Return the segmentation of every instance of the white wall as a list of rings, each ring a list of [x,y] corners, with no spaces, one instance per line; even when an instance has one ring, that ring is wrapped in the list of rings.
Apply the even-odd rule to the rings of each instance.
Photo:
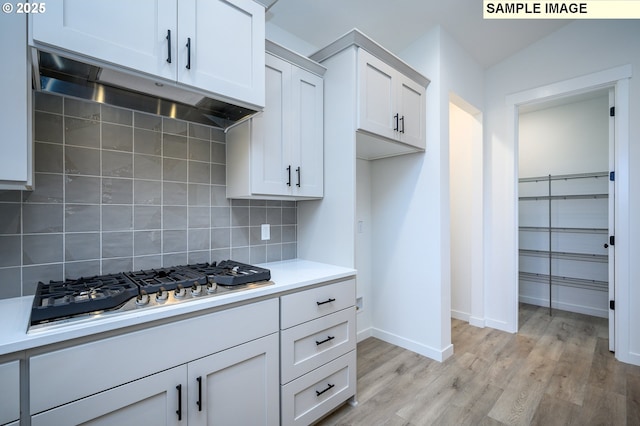
[[[357,279],[357,297],[362,299],[362,309],[358,311],[357,324],[358,340],[371,336],[373,324],[374,296],[372,283],[374,279],[372,258],[373,236],[372,195],[371,161],[357,159],[356,164],[356,225],[355,248],[355,263],[358,270]]]
[[[513,123],[505,99],[510,95],[534,88],[629,64],[634,71],[640,69],[640,21],[575,21],[486,71],[485,76],[485,117],[484,136],[488,155],[485,164],[488,172],[485,176],[489,186],[487,236],[488,275],[485,287],[487,300],[493,301],[485,305],[487,320],[495,327],[515,332],[517,324],[516,287],[513,282],[517,269],[516,205],[517,151],[512,133]],[[640,302],[640,286],[635,285],[640,279],[640,263],[634,262],[616,275],[627,282],[620,283],[627,293],[617,298],[616,311],[621,320],[617,324],[621,344],[616,351],[616,356],[621,360],[640,364],[640,310],[636,309]],[[628,176],[620,179],[629,179],[628,204],[622,206],[634,218],[640,210],[640,168],[632,166],[640,164],[640,144],[630,143]],[[631,220],[627,233],[618,236],[628,247],[628,259],[639,259],[640,223]],[[637,117],[640,113],[640,81],[630,78],[629,83],[629,117]],[[640,139],[640,120],[631,120],[628,130],[629,141]]]

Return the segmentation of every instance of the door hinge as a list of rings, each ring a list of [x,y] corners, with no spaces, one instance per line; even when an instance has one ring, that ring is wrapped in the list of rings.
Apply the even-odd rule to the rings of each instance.
[[[611,181],[615,181],[615,171],[611,171],[609,175],[610,182]]]
[[[610,246],[614,246],[615,244],[615,236],[610,236],[609,239],[609,244]]]
[[[610,112],[609,110],[610,117],[614,117],[615,115],[615,106],[611,106],[613,107],[610,107]]]
[[[609,303],[609,309],[611,310],[615,310],[615,302],[614,300],[610,300]]]

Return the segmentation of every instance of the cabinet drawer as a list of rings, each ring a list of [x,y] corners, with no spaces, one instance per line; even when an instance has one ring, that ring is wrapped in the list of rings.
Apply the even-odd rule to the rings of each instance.
[[[133,332],[31,357],[29,361],[31,415],[48,409],[119,385],[220,351],[278,331],[278,299],[271,299]],[[83,374],[69,376],[69,365]]]
[[[281,332],[281,383],[286,383],[356,348],[355,325],[355,308],[351,307],[343,310],[288,329]]]
[[[281,329],[285,329],[338,311],[346,308],[355,305],[355,279],[352,279],[340,282],[299,292],[281,297]]]
[[[20,402],[19,397],[20,393],[19,362],[20,361],[16,360],[1,364],[0,365],[0,424],[4,424],[11,421],[19,419],[20,415]]]
[[[307,425],[320,418],[344,402],[356,393],[356,351],[352,351],[339,358],[287,384],[282,387],[282,425]]]

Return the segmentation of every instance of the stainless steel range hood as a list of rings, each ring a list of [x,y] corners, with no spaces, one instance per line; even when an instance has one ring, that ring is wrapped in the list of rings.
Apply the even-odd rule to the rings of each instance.
[[[258,111],[235,105],[206,96],[175,85],[159,83],[147,78],[111,68],[101,67],[61,56],[57,54],[43,51],[36,51],[34,59],[34,70],[37,77],[34,82],[36,90],[51,92],[112,105],[208,125],[226,130],[231,126],[247,119]]]

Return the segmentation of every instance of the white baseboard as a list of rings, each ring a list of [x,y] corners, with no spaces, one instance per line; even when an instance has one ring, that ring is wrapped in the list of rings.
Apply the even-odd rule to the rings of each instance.
[[[500,321],[491,319],[487,317],[484,321],[486,327],[492,328],[510,333],[515,333],[518,331],[511,328],[516,325],[513,325],[510,327],[508,323],[504,321]]]
[[[616,352],[615,355],[616,359],[622,362],[635,365],[640,367],[640,354],[632,352],[626,353],[628,354],[623,354]]]
[[[469,320],[469,324],[476,327],[483,328],[486,326],[484,317],[482,318],[470,316]]]
[[[452,309],[451,312],[451,317],[460,320],[464,321],[469,322],[470,320],[471,315],[467,313]]]
[[[365,338],[372,337],[373,335],[372,329],[371,327],[366,329],[358,331],[357,334],[357,342],[362,342],[360,341],[367,339]]]
[[[563,302],[554,301],[552,307],[555,309],[578,313],[597,317],[608,318],[609,310],[596,308],[588,306],[579,305]],[[548,299],[545,299],[522,295],[519,295],[519,302],[545,307],[549,307],[549,303]]]
[[[453,345],[449,345],[445,348],[440,350],[405,338],[373,327],[372,336],[389,343],[396,345],[440,362],[444,361],[453,354]]]

